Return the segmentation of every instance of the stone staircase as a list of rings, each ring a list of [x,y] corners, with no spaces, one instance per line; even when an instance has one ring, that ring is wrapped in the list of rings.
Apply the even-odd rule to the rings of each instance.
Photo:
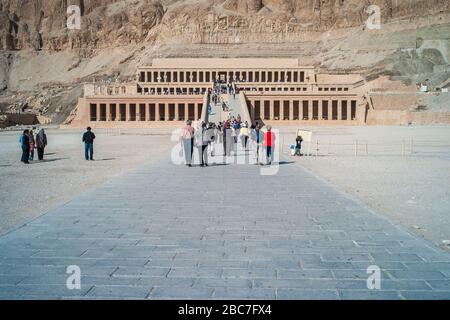
[[[232,117],[238,118],[236,117],[240,116],[243,121],[247,121],[250,125],[252,123],[245,95],[243,92],[235,94],[220,94],[220,102],[216,103],[212,103],[212,96],[208,98],[208,103],[210,111],[205,118],[207,122],[218,123],[226,120]],[[228,106],[228,111],[223,111],[223,102]]]

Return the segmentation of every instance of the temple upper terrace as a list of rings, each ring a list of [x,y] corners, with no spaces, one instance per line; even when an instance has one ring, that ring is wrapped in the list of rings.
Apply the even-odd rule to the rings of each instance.
[[[141,126],[155,122],[167,122],[206,119],[208,114],[207,110],[211,103],[210,94],[217,83],[234,86],[242,96],[240,103],[249,121],[309,121],[313,120],[352,123],[360,123],[364,120],[362,103],[364,104],[362,88],[365,82],[359,74],[332,74],[317,72],[314,66],[302,66],[298,59],[259,58],[205,59],[186,59],[171,58],[167,59],[154,59],[151,65],[138,67],[136,73],[136,81],[128,83],[101,83],[85,84],[84,95],[80,100],[77,116],[73,123],[78,125],[105,126]]]
[[[85,88],[85,96],[110,95],[203,95],[211,87],[214,81],[235,82],[241,90],[252,92],[256,91],[263,92],[273,91],[284,92],[300,91],[305,92],[348,92],[362,82],[361,76],[356,74],[332,74],[316,73],[313,66],[301,66],[298,59],[220,59],[214,58],[212,59],[155,59],[151,65],[139,67],[136,76],[136,83],[130,84],[88,84]]]

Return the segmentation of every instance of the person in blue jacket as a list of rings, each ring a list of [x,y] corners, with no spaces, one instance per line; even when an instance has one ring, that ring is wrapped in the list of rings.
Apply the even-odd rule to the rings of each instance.
[[[22,152],[21,162],[22,162],[25,164],[29,164],[30,149],[29,130],[24,130],[24,131],[19,140],[20,144],[21,144]]]

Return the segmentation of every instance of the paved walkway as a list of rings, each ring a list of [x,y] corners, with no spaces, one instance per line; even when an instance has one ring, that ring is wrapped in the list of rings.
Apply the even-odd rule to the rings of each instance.
[[[91,191],[19,229],[0,238],[0,299],[99,298],[170,299],[178,298],[213,299],[245,298],[258,299],[450,299],[450,255],[399,229],[358,202],[353,200],[293,163],[284,163],[276,176],[262,176],[257,165],[227,165],[204,168],[188,168],[171,164],[167,158],[144,166]],[[67,265],[78,265],[81,269],[81,290],[67,290]],[[381,290],[367,290],[367,270],[371,264],[381,267]]]

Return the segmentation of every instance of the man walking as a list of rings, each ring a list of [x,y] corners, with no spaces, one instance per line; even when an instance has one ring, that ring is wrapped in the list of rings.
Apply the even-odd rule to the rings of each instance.
[[[88,131],[84,133],[82,141],[85,143],[85,158],[87,161],[89,160],[93,161],[93,145],[95,138],[96,138],[94,133],[92,131],[91,127],[88,127],[87,130]]]
[[[22,162],[25,164],[29,164],[30,149],[29,130],[24,130],[23,134],[21,136],[19,141],[21,145],[22,150],[22,154],[21,161]]]

